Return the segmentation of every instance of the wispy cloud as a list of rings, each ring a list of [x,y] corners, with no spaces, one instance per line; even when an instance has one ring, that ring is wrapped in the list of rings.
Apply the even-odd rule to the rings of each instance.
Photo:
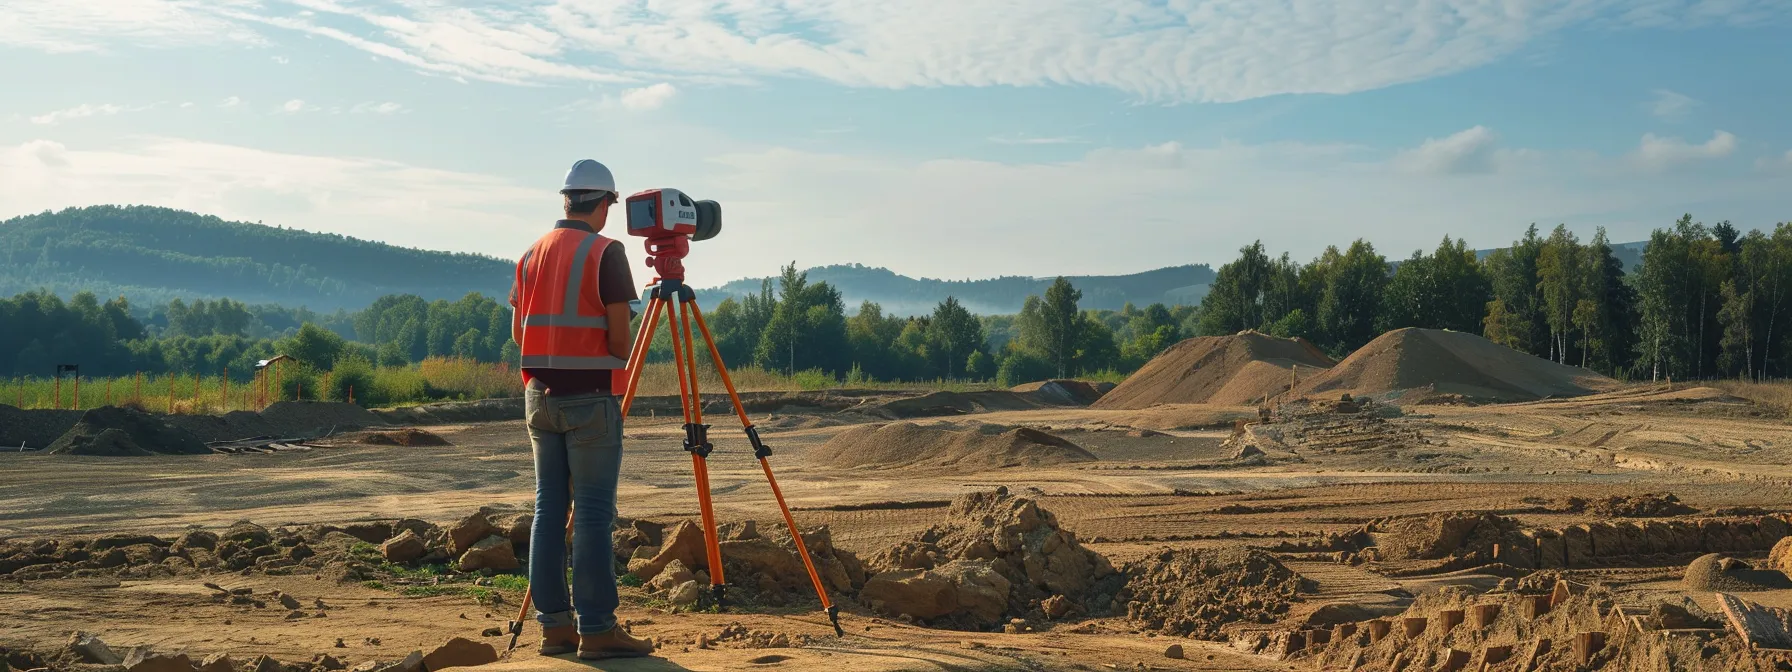
[[[410,111],[401,104],[394,102],[388,101],[386,102],[366,102],[360,103],[350,108],[350,113],[367,113],[385,115],[397,114]]]
[[[1669,121],[1679,121],[1685,118],[1702,103],[1694,98],[1677,92],[1665,89],[1657,89],[1652,92],[1652,97],[1647,106],[1651,114],[1657,118]]]
[[[630,110],[645,111],[659,109],[670,101],[677,93],[677,89],[673,84],[661,82],[646,87],[629,89],[622,92],[620,99],[622,106]]]
[[[1690,162],[1715,159],[1729,156],[1737,148],[1737,138],[1732,134],[1718,129],[1710,140],[1700,144],[1693,144],[1677,137],[1663,137],[1645,133],[1639,147],[1632,156],[1641,165],[1647,168],[1659,170]]]
[[[219,103],[218,107],[223,108],[235,108],[243,105],[246,103],[242,99],[236,96],[231,96],[226,98]]]
[[[69,120],[101,116],[110,116],[125,112],[133,112],[147,110],[154,106],[123,106],[111,104],[82,104],[70,108],[54,111],[30,117],[30,121],[35,124],[44,125],[55,125]]]
[[[1483,126],[1478,125],[1446,137],[1426,139],[1419,147],[1401,152],[1395,159],[1396,166],[1408,172],[1430,174],[1463,174],[1492,172],[1495,168],[1497,136],[1493,131]]]
[[[96,48],[107,39],[169,47],[190,40],[256,42],[288,31],[330,40],[424,71],[462,79],[522,83],[574,80],[634,84],[795,76],[863,87],[1075,85],[1105,87],[1151,101],[1235,101],[1287,93],[1352,93],[1454,73],[1502,59],[1545,37],[1588,24],[1614,29],[1779,22],[1792,18],[1792,5],[1781,0],[1341,0],[1324,4],[1295,0],[1207,0],[1203,2],[1147,3],[1136,0],[964,0],[946,3],[924,0],[852,0],[681,2],[557,0],[447,7],[429,1],[353,5],[330,0],[122,0],[102,6],[56,0],[14,0],[8,11],[24,18],[0,25],[0,41],[47,49]],[[114,4],[128,9],[125,19],[112,16]]]
[[[303,99],[291,99],[282,104],[278,111],[287,114],[296,114],[306,112],[317,111],[319,108],[313,105],[308,105]]]

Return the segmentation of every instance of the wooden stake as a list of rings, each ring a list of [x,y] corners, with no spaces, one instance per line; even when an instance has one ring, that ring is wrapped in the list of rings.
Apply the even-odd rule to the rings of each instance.
[[[142,395],[141,391],[142,383],[142,374],[140,370],[135,373],[135,388],[133,397],[133,401],[139,405],[142,405]]]
[[[73,410],[80,410],[80,378],[78,374],[74,378],[74,401]]]
[[[60,372],[58,372],[55,378],[54,387],[54,403],[57,410],[61,410],[60,401],[61,400],[60,393]]]
[[[109,377],[106,380],[106,386],[105,401],[106,405],[112,405],[112,389],[113,379]]]
[[[167,377],[168,383],[168,413],[173,415],[175,400],[175,378],[177,377],[170,373]]]

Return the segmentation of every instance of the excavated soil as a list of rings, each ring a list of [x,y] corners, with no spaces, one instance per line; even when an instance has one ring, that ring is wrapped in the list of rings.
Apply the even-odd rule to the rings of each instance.
[[[1127,617],[1151,632],[1203,639],[1218,639],[1224,626],[1235,624],[1267,624],[1276,622],[1315,585],[1267,553],[1255,549],[1229,548],[1205,550],[1164,550],[1149,559],[1126,566],[1124,571],[1131,578],[1125,593]]]
[[[843,469],[862,468],[923,468],[996,469],[1014,467],[1036,467],[1094,461],[1095,456],[1074,443],[1035,429],[981,424],[970,430],[955,430],[921,426],[907,421],[880,425],[859,426],[837,435],[810,453],[806,461],[812,466]]]
[[[1742,592],[1784,589],[1792,589],[1792,581],[1781,571],[1770,569],[1757,569],[1749,563],[1742,560],[1713,553],[1699,557],[1687,566],[1682,584],[1689,590],[1706,591]]]
[[[1618,382],[1588,370],[1555,363],[1493,343],[1475,334],[1433,329],[1407,328],[1388,332],[1359,349],[1334,367],[1297,385],[1290,396],[1337,397],[1341,392],[1354,395],[1397,396],[1410,403],[1421,398],[1457,397],[1475,401],[1520,401],[1585,395],[1615,388]]]
[[[1139,409],[1166,403],[1195,403],[1221,405],[1248,405],[1260,403],[1289,389],[1297,379],[1303,379],[1334,365],[1334,361],[1307,340],[1279,338],[1247,330],[1232,336],[1197,337],[1182,341],[1156,357],[1097,402],[1094,407],[1108,409]]]
[[[363,444],[413,447],[420,446],[446,446],[451,444],[440,436],[430,432],[414,428],[405,428],[400,430],[381,432],[369,432],[362,435],[358,438],[358,442]]]
[[[48,446],[48,453],[55,454],[109,456],[190,455],[211,453],[210,449],[192,433],[165,424],[152,415],[132,409],[112,406],[87,410],[75,425]]]

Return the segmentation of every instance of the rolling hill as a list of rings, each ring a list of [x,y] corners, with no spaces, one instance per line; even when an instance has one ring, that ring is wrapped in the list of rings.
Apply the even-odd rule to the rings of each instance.
[[[89,290],[103,297],[124,296],[139,305],[159,305],[170,300],[226,297],[252,304],[276,304],[322,311],[363,308],[382,295],[408,293],[430,299],[456,299],[472,291],[499,298],[508,294],[513,262],[492,257],[406,248],[351,237],[226,220],[179,210],[145,206],[92,206],[0,220],[0,297],[45,288],[66,297]],[[851,313],[862,300],[877,301],[889,313],[904,315],[929,312],[948,295],[956,296],[976,313],[1007,314],[1018,312],[1026,295],[1041,294],[1052,279],[1017,277],[956,281],[910,278],[882,268],[838,264],[809,270],[810,281],[826,281],[841,289]],[[1079,276],[1070,278],[1082,291],[1084,308],[1118,308],[1125,303],[1198,303],[1214,275],[1206,265],[1167,268],[1124,276]],[[706,304],[758,290],[761,279],[745,279],[700,292]]]
[[[65,296],[86,290],[107,297],[122,295],[139,304],[159,304],[174,298],[230,298],[248,303],[271,303],[322,310],[364,307],[381,295],[407,293],[452,300],[474,291],[500,298],[508,293],[513,262],[477,255],[411,249],[350,237],[238,222],[172,209],[143,206],[93,206],[0,220],[0,296],[44,288]]]
[[[972,312],[980,314],[1017,314],[1028,295],[1042,295],[1055,278],[1013,276],[979,280],[946,280],[906,277],[885,269],[852,264],[823,266],[807,270],[810,282],[827,282],[841,290],[850,314],[863,299],[878,302],[887,314],[916,315],[930,312],[947,296],[954,296]],[[1185,265],[1120,276],[1066,276],[1084,294],[1079,306],[1088,309],[1118,309],[1128,302],[1141,306],[1161,302],[1167,305],[1198,304],[1215,275],[1208,265]],[[703,292],[706,300],[759,292],[763,278],[737,280]]]

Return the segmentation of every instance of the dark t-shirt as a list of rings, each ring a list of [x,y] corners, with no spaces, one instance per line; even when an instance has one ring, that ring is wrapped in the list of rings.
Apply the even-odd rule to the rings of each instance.
[[[605,370],[528,368],[523,370],[526,378],[538,379],[555,396],[595,393],[615,394],[621,391],[611,389],[611,371]],[[605,248],[598,270],[599,297],[602,304],[629,303],[637,300],[639,296],[636,290],[622,241],[616,241]],[[555,228],[575,228],[590,230],[584,223],[571,220],[561,220]],[[626,357],[628,353],[611,353],[619,357]],[[626,324],[618,328],[629,329]]]

